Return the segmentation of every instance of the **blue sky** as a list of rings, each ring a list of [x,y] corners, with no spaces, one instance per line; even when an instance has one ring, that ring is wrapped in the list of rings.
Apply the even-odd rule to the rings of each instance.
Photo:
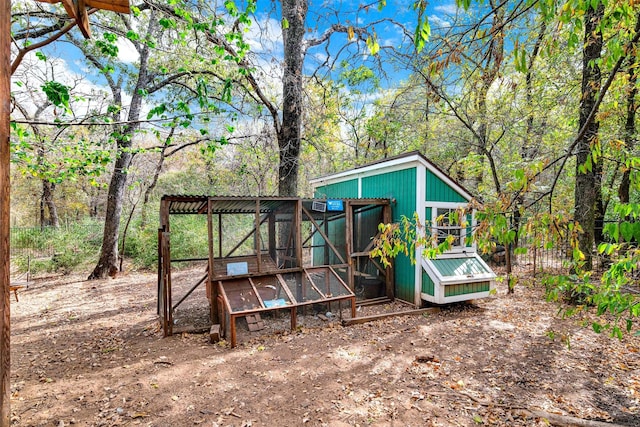
[[[311,2],[307,20],[308,38],[320,37],[331,25],[338,23],[345,25],[361,26],[372,22],[381,21],[374,27],[378,42],[383,49],[387,46],[397,47],[411,43],[396,24],[404,25],[410,33],[414,31],[416,23],[416,11],[412,8],[413,1],[400,1],[390,0],[380,11],[375,4],[363,10],[359,1],[339,1]],[[258,56],[261,64],[270,78],[276,83],[280,74],[279,65],[282,55],[279,2],[258,0],[258,10],[255,15],[255,22],[247,35],[247,39]],[[57,79],[70,78],[74,76],[86,76],[85,91],[106,89],[104,80],[88,67],[79,51],[69,43],[61,40],[41,49],[48,57],[61,59],[57,66]],[[332,37],[328,44],[315,47],[309,50],[305,65],[306,73],[312,73],[330,56],[361,63],[371,63],[372,58],[364,43],[352,44],[345,48],[348,41],[346,35],[337,35]],[[455,0],[443,2],[434,2],[428,6],[426,13],[434,30],[449,25],[449,16],[456,13]],[[386,70],[391,79],[382,81],[383,87],[393,87],[409,76],[407,71],[389,66]],[[118,42],[120,61],[133,62],[138,58],[130,42],[123,39]],[[99,39],[99,31],[94,30],[94,39]],[[74,29],[76,37],[81,37],[80,32]],[[330,71],[325,66],[323,77]],[[37,65],[39,61],[31,61]]]

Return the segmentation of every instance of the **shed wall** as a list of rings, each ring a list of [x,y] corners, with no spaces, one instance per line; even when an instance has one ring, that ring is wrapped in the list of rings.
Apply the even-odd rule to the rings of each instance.
[[[445,202],[466,203],[467,201],[465,198],[431,171],[427,169],[426,174],[426,201],[437,202]]]
[[[353,179],[328,185],[319,186],[315,190],[314,197],[321,198],[359,198],[358,189],[358,179]]]
[[[378,197],[396,200],[392,204],[393,222],[400,221],[402,216],[412,218],[417,208],[416,203],[417,195],[417,171],[415,167],[384,173],[362,178],[361,197],[368,198]],[[415,299],[415,267],[407,256],[400,255],[396,258],[394,269],[395,273],[396,297],[409,302],[413,303]]]

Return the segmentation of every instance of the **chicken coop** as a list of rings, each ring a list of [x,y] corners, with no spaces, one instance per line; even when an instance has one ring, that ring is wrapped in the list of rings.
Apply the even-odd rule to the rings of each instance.
[[[453,235],[451,249],[433,259],[423,256],[422,251],[416,250],[414,264],[408,256],[401,255],[396,258],[394,268],[395,297],[420,307],[424,301],[441,304],[488,297],[495,286],[496,275],[478,254],[475,246],[467,237],[471,235],[474,222],[474,211],[469,211],[467,225],[463,226],[448,221],[451,213],[467,206],[473,197],[470,193],[438,167],[418,152],[412,152],[341,172],[310,180],[316,200],[330,200],[346,198],[381,198],[391,200],[392,222],[399,222],[403,216],[411,218],[416,214],[421,224],[426,224],[430,233],[440,241]],[[334,233],[343,234],[339,227]]]

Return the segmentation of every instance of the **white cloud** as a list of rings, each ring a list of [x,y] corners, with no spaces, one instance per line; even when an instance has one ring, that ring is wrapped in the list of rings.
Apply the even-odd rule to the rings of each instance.
[[[457,5],[456,5],[454,1],[453,3],[438,5],[439,6],[434,6],[434,11],[448,15],[455,15],[458,11],[459,9]]]
[[[429,17],[428,16],[429,22],[432,27],[445,28],[451,27],[451,22],[445,19],[440,18],[438,15],[431,15]]]
[[[268,53],[281,57],[283,48],[282,33],[280,22],[272,18],[263,15],[259,20],[254,20],[249,28],[249,32],[245,36],[245,40],[251,47],[252,52],[257,54]]]
[[[140,57],[138,52],[131,41],[125,38],[119,37],[116,42],[116,46],[118,47],[118,60],[127,63],[132,64],[138,62]]]

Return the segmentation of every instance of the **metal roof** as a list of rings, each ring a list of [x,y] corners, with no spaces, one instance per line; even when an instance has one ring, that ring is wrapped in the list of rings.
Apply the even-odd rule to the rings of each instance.
[[[322,214],[311,210],[312,199],[303,199],[292,197],[265,197],[219,196],[191,195],[164,195],[161,199],[162,204],[168,204],[168,208],[169,214],[205,214],[207,211],[207,204],[210,199],[212,203],[212,213],[217,214],[255,214],[259,205],[259,213],[265,213],[278,212],[282,213],[293,212],[298,202],[302,200],[303,204],[313,216]],[[378,204],[382,205],[390,203],[388,199],[342,199],[356,202],[359,204]]]
[[[225,197],[196,195],[192,196],[176,195],[166,195],[162,197],[162,203],[168,203],[168,209],[170,214],[206,214],[208,201],[212,201],[212,213],[217,214],[255,214],[258,209],[260,213],[268,213],[276,211],[293,211],[295,205],[299,199],[295,198],[267,197],[255,197],[223,196]]]

